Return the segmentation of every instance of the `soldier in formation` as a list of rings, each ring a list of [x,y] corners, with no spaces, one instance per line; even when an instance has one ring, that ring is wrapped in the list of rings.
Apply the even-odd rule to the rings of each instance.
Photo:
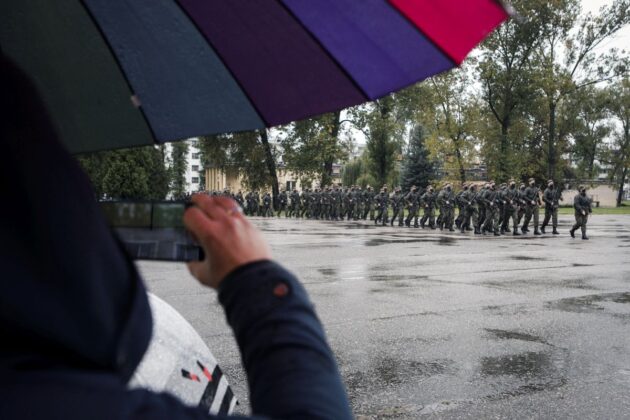
[[[461,191],[455,193],[452,184],[447,183],[436,193],[430,184],[425,190],[413,185],[406,194],[400,187],[395,187],[392,194],[384,185],[376,195],[370,185],[364,189],[355,185],[349,187],[331,186],[311,189],[305,188],[301,193],[295,188],[290,192],[281,189],[275,205],[269,190],[261,196],[258,190],[242,193],[233,194],[228,190],[207,192],[213,195],[227,195],[232,197],[244,208],[246,215],[266,217],[280,216],[309,219],[334,221],[343,220],[372,220],[375,224],[435,229],[454,231],[454,224],[461,233],[473,231],[475,235],[491,235],[498,236],[508,234],[515,236],[529,233],[531,224],[535,235],[545,234],[550,223],[553,235],[558,235],[558,209],[563,196],[552,180],[547,181],[547,187],[542,194],[531,177],[527,186],[522,183],[517,187],[516,181],[512,180],[499,186],[493,181],[480,185],[474,183],[464,184]],[[587,196],[582,186],[574,201],[576,224],[570,232],[572,237],[577,229],[582,229],[583,236],[586,240],[586,222],[591,211],[590,200]],[[545,216],[539,228],[539,208],[543,203],[545,207]],[[440,215],[436,221],[436,209]]]

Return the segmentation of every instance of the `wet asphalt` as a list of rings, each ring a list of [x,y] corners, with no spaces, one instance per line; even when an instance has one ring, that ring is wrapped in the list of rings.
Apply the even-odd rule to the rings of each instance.
[[[485,237],[431,230],[376,226],[368,221],[327,222],[278,219],[254,219],[271,244],[275,257],[303,281],[314,302],[336,355],[355,416],[366,419],[465,418],[531,418],[630,419],[630,216],[604,215],[589,219],[589,242],[568,235],[572,216],[560,216],[560,235]],[[140,262],[149,289],[178,309],[202,335],[226,372],[241,402],[238,412],[248,413],[246,380],[236,346],[214,292],[198,286],[181,263]]]

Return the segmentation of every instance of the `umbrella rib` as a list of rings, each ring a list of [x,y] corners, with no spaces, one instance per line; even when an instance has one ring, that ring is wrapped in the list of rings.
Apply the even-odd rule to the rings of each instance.
[[[296,14],[288,7],[286,5],[282,0],[278,1],[278,2],[287,12],[306,32],[310,37],[324,52],[337,67],[347,78],[355,87],[358,91],[362,93],[366,102],[368,101],[372,101],[371,97],[367,93],[359,83],[355,80],[347,69],[335,58],[321,41],[310,30]]]
[[[150,132],[153,140],[153,145],[158,143],[156,134],[147,117],[142,107],[141,100],[139,100],[123,67],[107,38],[103,30],[85,2],[84,0],[79,0],[87,15],[94,25],[100,36],[121,73],[128,87],[131,94],[130,101],[134,107],[138,109]]]
[[[230,67],[224,58],[213,44],[211,40],[208,38],[197,24],[185,7],[181,5],[179,0],[174,0],[176,5],[188,19],[191,24],[206,41],[208,45],[214,52],[232,78],[246,97],[250,105],[256,112],[260,118],[264,123],[266,127],[270,127],[271,125],[265,117],[248,92],[244,87],[241,82]]]

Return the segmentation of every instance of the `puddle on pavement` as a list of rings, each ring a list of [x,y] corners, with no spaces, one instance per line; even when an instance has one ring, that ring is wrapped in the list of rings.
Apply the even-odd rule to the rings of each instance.
[[[370,360],[370,364],[366,370],[350,372],[344,375],[345,382],[351,395],[355,391],[368,388],[381,389],[390,385],[396,385],[408,382],[416,381],[418,377],[428,377],[446,373],[451,371],[454,363],[451,359],[443,359],[423,361],[409,360],[402,360],[395,357],[380,355]]]
[[[536,342],[544,344],[548,344],[545,340],[540,337],[525,333],[514,331],[503,330],[495,329],[485,329],[493,338],[500,339],[510,339],[524,341],[532,342]]]
[[[488,378],[495,378],[499,383],[495,385],[497,393],[485,396],[484,400],[495,400],[524,395],[554,389],[565,385],[567,381],[564,375],[565,365],[567,355],[562,349],[552,352],[529,352],[491,357],[483,357],[480,362],[479,371],[482,376]],[[515,378],[518,382],[514,383]]]
[[[543,257],[537,257],[525,256],[518,255],[514,256],[510,256],[509,259],[521,261],[528,261],[532,260],[543,261],[547,259]]]
[[[325,276],[336,276],[337,274],[337,270],[334,268],[320,268],[319,267],[318,272]]]
[[[485,376],[512,375],[523,378],[535,376],[543,376],[548,372],[553,369],[549,353],[529,352],[525,353],[494,357],[482,357],[480,364],[480,373]]]
[[[544,305],[548,308],[560,310],[568,312],[585,313],[600,313],[605,312],[606,308],[600,304],[610,302],[624,304],[630,303],[630,292],[626,292],[624,293],[614,293],[591,295],[569,298],[562,299],[555,301],[548,302]],[[619,315],[626,315],[624,314],[616,314]]]
[[[364,246],[378,246],[390,244],[411,243],[434,243],[438,245],[444,246],[448,246],[455,245],[458,239],[451,237],[441,237],[439,238],[418,238],[396,239],[391,239],[377,238],[371,239],[365,242]]]

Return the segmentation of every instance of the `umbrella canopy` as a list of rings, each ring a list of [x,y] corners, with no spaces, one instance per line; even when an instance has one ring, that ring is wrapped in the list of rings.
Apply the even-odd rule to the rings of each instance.
[[[261,129],[370,101],[460,64],[469,52],[508,16],[498,0],[95,0],[3,0],[0,4],[0,49],[35,80],[61,138],[73,153],[146,145],[210,134]]]

